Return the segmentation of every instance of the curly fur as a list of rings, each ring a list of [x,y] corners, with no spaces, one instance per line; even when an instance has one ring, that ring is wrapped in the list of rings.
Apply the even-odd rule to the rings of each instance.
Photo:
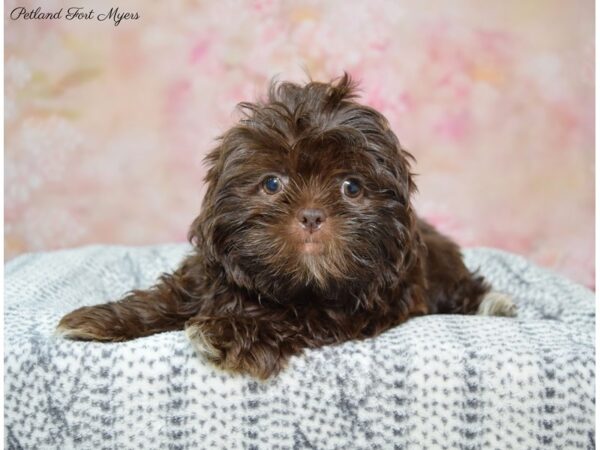
[[[79,309],[62,318],[58,330],[70,338],[118,341],[185,327],[198,352],[222,369],[265,378],[280,372],[289,356],[310,348],[374,336],[416,315],[438,313],[474,314],[489,288],[482,278],[467,271],[457,246],[415,215],[410,199],[415,187],[410,169],[412,156],[402,148],[385,118],[378,112],[355,101],[355,86],[347,74],[332,83],[311,82],[303,86],[287,82],[272,84],[266,101],[239,105],[243,115],[240,121],[220,138],[219,145],[208,156],[207,190],[200,215],[195,219],[188,234],[194,250],[174,273],[163,275],[153,289],[133,292],[117,302]],[[297,210],[315,206],[326,212],[326,221],[318,232],[308,235],[299,228]],[[273,196],[260,189],[263,178],[274,173],[285,183],[285,189]],[[358,198],[345,197],[339,187],[349,177],[359,180],[363,190]],[[305,251],[303,245],[317,243],[319,252]]]

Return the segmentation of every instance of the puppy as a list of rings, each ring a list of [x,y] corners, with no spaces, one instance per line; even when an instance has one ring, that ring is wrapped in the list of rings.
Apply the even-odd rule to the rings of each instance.
[[[427,314],[481,314],[514,315],[516,309],[509,297],[491,292],[484,279],[465,268],[458,246],[415,215],[410,198],[416,187],[409,167],[413,157],[403,149],[382,114],[355,101],[355,85],[347,74],[332,83],[311,82],[303,86],[287,82],[272,84],[266,102],[239,104],[244,117],[220,138],[217,148],[208,154],[207,190],[200,213],[191,226],[189,237],[194,249],[174,273],[162,275],[154,288],[133,291],[117,302],[81,308],[63,317],[56,330],[66,338],[103,341],[123,341],[161,332],[184,329],[198,352],[221,369],[265,379],[280,372],[290,356],[312,348],[375,336],[415,316]]]

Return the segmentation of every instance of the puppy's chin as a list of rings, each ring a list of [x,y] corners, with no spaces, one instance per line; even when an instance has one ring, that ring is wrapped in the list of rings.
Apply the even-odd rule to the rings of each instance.
[[[319,235],[315,236],[311,235],[301,235],[297,241],[296,250],[298,254],[301,258],[308,257],[323,257],[325,251],[326,245],[326,241],[323,237]]]
[[[297,303],[304,304],[308,301],[331,302],[340,297],[341,289],[354,288],[358,287],[361,281],[371,279],[372,275],[362,272],[361,268],[350,263],[350,253],[339,247],[339,242],[334,242],[323,240],[312,239],[304,241],[297,241],[294,246],[286,247],[287,254],[282,260],[269,262],[260,273],[264,275],[261,279],[261,283],[256,285],[265,297],[270,297],[282,304],[289,303]]]
[[[299,244],[298,255],[297,279],[300,280],[298,284],[309,288],[313,291],[323,295],[328,292],[348,278],[348,275],[344,272],[345,264],[341,263],[340,259],[336,252],[332,247],[331,243],[316,241],[311,241]]]
[[[306,257],[317,257],[323,253],[324,247],[323,243],[319,242],[313,242],[310,241],[300,244],[299,249],[300,254]]]
[[[273,274],[267,281],[268,286],[267,291],[274,295],[280,302],[297,301],[302,302],[310,292],[314,297],[322,297],[324,293],[329,291],[335,283],[336,277],[336,262],[331,260],[330,249],[326,242],[315,239],[298,240],[291,246],[286,249],[288,252],[284,262],[267,266],[266,273]]]
[[[328,223],[323,224],[319,230],[311,233],[307,231],[297,223],[292,223],[289,227],[289,234],[288,239],[295,243],[292,246],[300,257],[303,258],[322,257],[325,252],[327,245],[331,246],[333,237],[332,235],[333,231]]]

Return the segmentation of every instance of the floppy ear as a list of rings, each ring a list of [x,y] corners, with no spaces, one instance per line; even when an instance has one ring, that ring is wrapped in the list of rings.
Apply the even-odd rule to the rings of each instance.
[[[220,138],[220,145],[214,149],[205,157],[204,161],[208,166],[208,171],[205,180],[207,187],[200,213],[193,222],[188,233],[188,239],[201,254],[205,267],[218,268],[217,272],[221,275],[224,271],[228,279],[241,287],[251,289],[253,281],[227,253],[223,254],[222,248],[219,244],[223,237],[219,235],[219,229],[220,213],[217,209],[219,201],[219,184],[222,179],[226,165],[226,161],[231,149],[228,143],[227,134]]]
[[[215,213],[214,208],[214,203],[218,181],[223,169],[223,157],[222,138],[220,138],[221,143],[204,158],[204,163],[208,166],[208,170],[204,180],[207,187],[202,203],[200,214],[193,221],[188,232],[188,239],[190,243],[196,247],[204,247],[207,258],[214,259],[215,253],[212,236],[213,233]]]
[[[410,205],[411,195],[417,191],[414,181],[414,175],[411,171],[412,164],[416,161],[413,155],[402,147],[395,134],[389,128],[384,132],[391,148],[391,153],[388,165],[395,179],[398,194],[406,205]]]
[[[403,271],[421,271],[422,256],[426,250],[419,230],[418,219],[413,207],[411,199],[412,195],[417,189],[411,169],[411,165],[415,160],[414,156],[402,147],[394,133],[389,128],[384,132],[390,147],[389,160],[386,165],[392,174],[395,197],[402,205],[401,216],[397,218],[398,233],[402,236],[403,246],[402,256],[398,262]]]

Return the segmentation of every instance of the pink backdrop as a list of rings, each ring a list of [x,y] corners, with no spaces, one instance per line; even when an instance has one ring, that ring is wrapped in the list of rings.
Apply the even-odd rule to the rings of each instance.
[[[24,252],[77,246],[92,243],[145,244],[185,240],[187,227],[199,209],[203,190],[202,157],[235,118],[234,104],[261,96],[271,76],[301,81],[306,70],[316,79],[326,80],[347,71],[362,82],[362,100],[385,113],[402,142],[416,157],[420,192],[415,200],[419,212],[465,246],[493,246],[516,252],[591,286],[594,278],[594,1],[513,0],[498,2],[458,1],[287,1],[119,2],[121,11],[139,12],[140,19],[115,26],[108,21],[8,20],[8,15],[15,6],[40,6],[50,13],[73,5],[71,1],[18,2],[7,0],[5,7],[5,246],[7,259]],[[109,9],[111,2],[82,2],[99,13]]]

